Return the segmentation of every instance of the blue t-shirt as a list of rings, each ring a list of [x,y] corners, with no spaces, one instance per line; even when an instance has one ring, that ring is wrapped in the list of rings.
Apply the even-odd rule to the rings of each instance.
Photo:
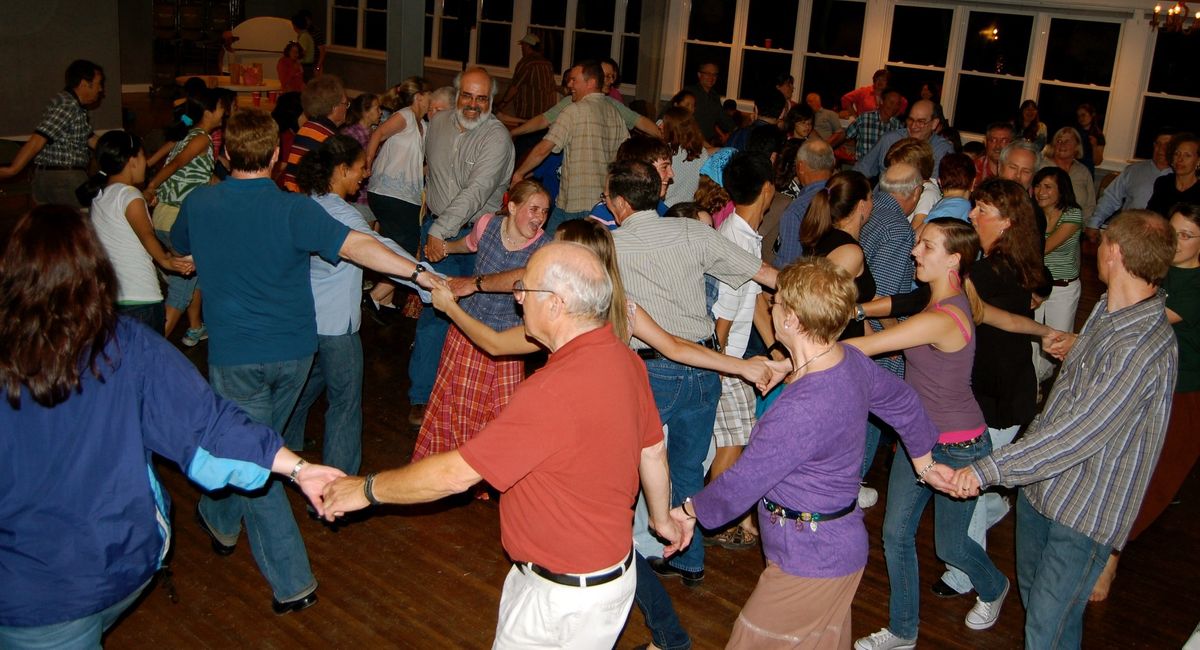
[[[970,223],[969,214],[972,206],[970,200],[962,197],[944,197],[931,208],[925,219],[927,222],[936,218],[950,217]]]
[[[595,220],[606,226],[610,231],[618,229],[618,226],[615,217],[607,207],[604,201],[599,201],[591,210],[588,218]],[[666,214],[669,208],[660,198],[656,210],[660,217]]]
[[[335,220],[306,195],[283,192],[268,178],[251,179],[230,179],[218,184],[197,188],[185,200],[171,232],[172,245],[182,254],[192,254],[204,293],[204,314],[209,333],[209,360],[212,365],[229,366],[299,359],[315,353],[318,342],[313,298],[310,282],[310,253],[315,253],[334,264],[350,229]]]

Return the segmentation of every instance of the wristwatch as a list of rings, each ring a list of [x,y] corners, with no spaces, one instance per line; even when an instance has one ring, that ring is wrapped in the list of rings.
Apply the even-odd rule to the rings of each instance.
[[[859,322],[863,321],[866,317],[865,313],[861,304],[855,304],[855,321]]]
[[[475,286],[477,292],[483,292],[482,285],[483,275],[477,275],[474,282]]]
[[[413,282],[417,282],[418,276],[424,272],[428,272],[428,270],[422,263],[417,263],[412,274],[409,279]]]

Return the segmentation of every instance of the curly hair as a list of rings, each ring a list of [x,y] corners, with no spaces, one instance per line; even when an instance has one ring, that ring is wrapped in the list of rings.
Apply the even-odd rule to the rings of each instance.
[[[365,156],[363,148],[352,136],[337,134],[326,139],[315,149],[302,158],[297,171],[296,180],[298,186],[305,194],[328,194],[332,188],[332,178],[335,171],[339,166],[350,166]]]

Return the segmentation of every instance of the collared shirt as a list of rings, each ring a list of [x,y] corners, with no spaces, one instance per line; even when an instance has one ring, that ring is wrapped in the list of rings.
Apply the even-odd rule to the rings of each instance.
[[[544,139],[553,144],[553,151],[565,153],[560,173],[561,183],[556,205],[566,212],[577,212],[590,209],[600,194],[604,191],[608,164],[615,159],[618,148],[630,135],[612,101],[601,93],[593,93],[583,97],[568,107],[551,126]]]
[[[875,145],[885,133],[901,128],[901,121],[895,115],[886,122],[882,121],[878,111],[871,111],[861,114],[847,127],[845,132],[846,138],[855,140],[855,155],[857,160],[862,160]]]
[[[605,95],[621,116],[628,131],[635,128],[637,122],[642,116],[624,104]],[[574,103],[571,96],[567,95],[542,114],[549,124],[554,124],[565,109]]]
[[[779,235],[776,255],[774,261],[776,267],[782,268],[799,259],[803,253],[803,247],[800,241],[800,230],[802,222],[813,197],[827,186],[828,179],[822,179],[802,187],[798,195],[788,206],[781,217]]]
[[[763,265],[757,255],[746,252],[708,226],[696,220],[677,218],[660,218],[654,210],[647,210],[630,215],[613,234],[617,250],[618,264],[627,294],[667,331],[682,338],[698,341],[713,335],[713,321],[706,311],[704,275],[709,275],[732,286],[740,286],[754,277]],[[633,347],[640,350],[649,346],[634,337]]]
[[[986,154],[975,161],[976,177],[976,184],[985,180],[999,175],[999,170],[998,166],[994,167]]]
[[[553,67],[547,58],[538,52],[532,52],[520,60],[515,67],[511,85],[517,89],[510,102],[508,113],[523,119],[529,119],[550,109],[557,101],[556,85]]]
[[[732,322],[724,349],[725,354],[741,359],[745,352],[752,326],[757,297],[763,289],[755,282],[745,282],[739,287],[734,287],[719,281],[717,302],[712,307],[712,316]],[[724,221],[718,232],[724,237],[755,256],[759,256],[763,238],[736,211]]]
[[[60,91],[51,101],[34,132],[46,139],[47,143],[34,159],[34,165],[60,167],[86,167],[90,161],[88,142],[93,133],[88,112],[72,91]]]
[[[876,143],[864,156],[860,156],[853,168],[870,178],[879,177],[885,169],[884,160],[889,149],[898,141],[909,136],[907,128],[903,127],[896,130],[883,134]],[[929,141],[933,151],[934,165],[933,177],[937,179],[941,160],[946,155],[954,152],[953,144],[938,134],[932,134]]]
[[[1173,172],[1170,166],[1159,169],[1151,159],[1128,165],[1108,186],[1100,199],[1092,216],[1087,222],[1087,227],[1099,229],[1115,214],[1125,209],[1142,209],[1146,207],[1153,193],[1155,181],[1160,177]]]
[[[915,245],[915,235],[900,205],[892,195],[882,190],[876,190],[873,194],[873,208],[871,216],[861,229],[860,242],[868,266],[876,282],[877,297],[892,296],[909,292],[913,289],[914,265],[911,252]],[[904,362],[902,356],[895,355],[878,359],[879,365],[899,376],[904,376]],[[869,320],[872,329],[879,332],[883,327],[875,320]]]
[[[1163,297],[1155,296],[1114,312],[1107,312],[1107,293],[1097,303],[1065,361],[1042,414],[1033,420],[1022,439],[971,465],[984,485],[1026,486],[1024,491],[1032,506],[1043,515],[1099,543],[1122,549],[1139,509],[1162,446],[1176,380],[1177,344],[1166,317]]]
[[[833,134],[842,129],[842,124],[839,115],[833,110],[823,108],[816,112],[814,118],[813,127],[822,140],[828,141]]]
[[[498,210],[513,174],[515,155],[513,144],[506,128],[491,113],[483,117],[472,131],[459,128],[457,110],[447,110],[438,114],[429,125],[425,142],[425,154],[428,167],[426,199],[430,212],[438,217],[428,233],[443,240],[452,239],[463,226],[474,222],[484,214]]]

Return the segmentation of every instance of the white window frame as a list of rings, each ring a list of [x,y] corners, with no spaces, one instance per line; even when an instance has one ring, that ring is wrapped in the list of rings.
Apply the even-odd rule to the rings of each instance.
[[[883,45],[883,55],[886,61],[884,68],[892,67],[931,72],[940,72],[942,77],[941,88],[941,101],[944,111],[948,114],[952,114],[952,110],[947,106],[955,103],[957,92],[957,80],[953,83],[955,95],[947,99],[947,91],[952,63],[957,61],[960,69],[965,40],[966,18],[959,15],[961,8],[926,2],[898,2],[893,4],[891,12],[888,13],[887,40]],[[895,11],[902,7],[915,7],[951,11],[951,26],[945,66],[936,66],[894,61],[890,60],[890,51]]]
[[[1031,59],[1037,57],[1036,65],[1030,67],[1038,73],[1029,75],[1026,87],[1026,96],[1036,96],[1040,107],[1041,101],[1040,93],[1042,84],[1068,88],[1102,91],[1108,94],[1108,100],[1105,104],[1105,115],[1101,116],[1101,124],[1108,125],[1108,117],[1112,110],[1113,100],[1113,91],[1119,65],[1118,57],[1126,40],[1126,33],[1124,21],[1112,18],[1083,16],[1053,12],[1041,12],[1035,17],[1034,36],[1037,42],[1031,42]],[[1056,18],[1091,22],[1116,24],[1119,28],[1118,37],[1111,70],[1108,85],[1085,84],[1045,79],[1045,59],[1048,48],[1051,21]]]
[[[332,42],[333,34],[333,19],[335,7],[335,0],[328,0],[326,11],[326,51],[331,52],[356,55],[362,57],[382,60],[386,59],[386,50],[369,49],[364,47],[364,24],[369,14],[381,14],[374,19],[387,21],[387,9],[371,9],[367,7],[367,0],[358,0],[356,34],[356,46],[337,45]],[[337,8],[345,10],[351,7],[339,6]]]

